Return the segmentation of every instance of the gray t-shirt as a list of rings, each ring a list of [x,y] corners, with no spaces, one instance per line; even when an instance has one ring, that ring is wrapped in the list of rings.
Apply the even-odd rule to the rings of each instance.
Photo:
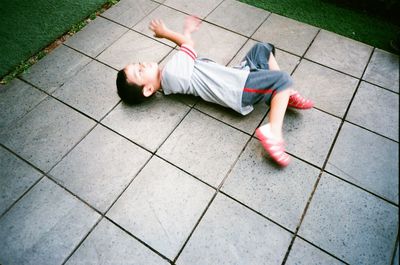
[[[162,71],[161,84],[164,94],[189,94],[199,96],[206,101],[218,104],[232,109],[244,115],[248,114],[253,110],[253,106],[242,106],[242,96],[244,87],[249,73],[248,68],[242,68],[242,69],[226,67],[206,59],[198,59],[195,51],[190,47],[182,45],[180,49],[165,66]]]

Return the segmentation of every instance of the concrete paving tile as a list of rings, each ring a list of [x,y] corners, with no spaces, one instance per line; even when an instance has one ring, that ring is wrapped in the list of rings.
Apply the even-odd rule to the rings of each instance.
[[[157,152],[157,154],[186,171],[201,179],[216,188],[221,182],[239,155],[250,136],[249,136],[226,125],[195,110],[192,110]]]
[[[190,15],[194,15],[203,18],[206,16],[220,4],[223,0],[208,0],[196,1],[174,0],[167,0],[163,1],[165,5],[169,6],[186,13]]]
[[[392,264],[393,265],[399,264],[399,243],[397,243],[396,249],[394,255],[393,261]]]
[[[274,44],[276,47],[295,54],[299,56],[303,55],[318,32],[318,28],[281,16],[275,14],[271,14],[268,18],[254,34],[252,38],[259,41],[268,42]]]
[[[125,26],[130,28],[132,27],[144,18],[147,17],[150,12],[154,9],[160,5],[150,0],[122,0],[100,15],[121,24]]]
[[[75,34],[65,42],[66,45],[76,49],[89,56],[95,57],[125,33],[128,29],[117,24],[113,22],[99,16],[94,20],[92,21],[80,31]]]
[[[397,141],[399,140],[399,94],[391,92],[365,82],[361,82],[354,99],[349,110],[346,120],[361,126],[385,136]]]
[[[111,219],[164,255],[172,260],[176,256],[199,219],[215,192],[214,190],[159,158],[154,157],[140,173],[121,197],[111,209],[107,215]]]
[[[125,139],[100,125],[99,125],[70,152],[50,173],[59,183],[100,211],[105,212],[122,192],[150,157],[149,153]]]
[[[269,108],[266,104],[262,102],[255,105],[253,110],[249,115],[244,116],[232,110],[233,109],[223,107],[216,104],[209,103],[201,100],[196,104],[195,108],[215,118],[232,126],[249,134],[253,134],[256,128],[257,128],[269,109]]]
[[[161,62],[159,62],[159,66],[163,68],[175,54],[179,51],[179,47],[176,46],[168,55],[161,60]]]
[[[95,224],[100,216],[87,206],[68,193],[63,189],[46,178],[44,178],[31,190],[8,212],[0,220],[0,264],[61,264],[74,249]]]
[[[117,264],[133,265],[136,264],[170,264],[164,260],[138,241],[123,231],[106,219],[103,219],[85,240],[79,248],[66,263],[68,265],[78,265]]]
[[[90,58],[66,46],[62,45],[30,67],[26,73],[21,76],[21,78],[49,93],[53,92],[61,86],[72,77],[81,69],[90,62]]]
[[[28,164],[14,155],[4,148],[0,146],[0,163],[1,167],[0,188],[1,199],[0,202],[0,216],[21,196],[42,176],[41,173],[36,170]]]
[[[323,174],[304,219],[299,231],[299,235],[321,248],[348,263],[353,264],[390,264],[397,235],[398,229],[398,208],[362,190],[336,178],[328,174]]]
[[[336,175],[368,190],[398,204],[399,190],[399,167],[398,163],[399,159],[399,144],[388,139],[351,124],[345,122],[342,128],[326,166],[327,171]]]
[[[153,152],[157,150],[160,146],[180,122],[190,109],[189,107],[171,97],[167,97],[158,93],[149,101],[136,106],[131,106],[121,103],[103,120],[103,124],[109,127],[138,144]]]
[[[291,165],[283,169],[278,167],[273,162],[266,160],[266,154],[260,142],[256,139],[252,140],[238,160],[224,184],[222,190],[226,193],[253,209],[259,212],[290,230],[294,232],[298,225],[319,173],[319,170],[300,161],[293,158]]]
[[[202,100],[201,98],[193,95],[177,94],[172,94],[167,97],[170,98],[176,101],[178,101],[190,107],[193,107],[197,102]]]
[[[303,240],[297,237],[295,240],[291,250],[285,264],[290,265],[324,265],[322,264],[338,265],[345,264],[315,247]]]
[[[237,34],[205,22],[203,22],[200,27],[199,31],[193,33],[192,36],[195,42],[195,49],[199,57],[206,57],[224,65],[225,65],[230,61],[245,42],[246,38]],[[142,32],[148,36],[153,38],[153,33],[148,28],[149,23],[152,19],[161,18],[170,29],[181,32],[184,22],[184,20],[187,15],[185,14],[165,6],[161,6],[156,9],[147,17],[134,27],[134,30]],[[165,39],[156,39],[170,46],[175,46],[175,44]]]
[[[270,13],[264,10],[242,3],[238,1],[230,0],[226,0],[219,5],[211,14],[206,17],[206,20],[220,26],[233,31],[240,34],[250,37],[263,22],[267,18]]]
[[[40,169],[46,172],[52,168],[87,132],[96,124],[91,120],[52,98],[48,98],[43,101],[29,113],[17,122],[8,130],[0,133],[0,142]]]
[[[81,111],[94,119],[99,120],[111,110],[120,100],[117,93],[115,82],[117,74],[115,70],[96,61],[92,61],[63,86],[56,91],[53,95],[57,98],[71,106]]]
[[[257,43],[258,43],[257,41],[250,39],[248,39],[241,49],[240,49],[234,57],[229,63],[227,66],[233,67],[238,66],[240,66],[241,63],[244,59],[249,50]]]
[[[301,61],[299,57],[280,50],[276,48],[276,52],[275,57],[278,63],[281,70],[286,72],[290,74],[291,73],[292,73],[297,64]],[[229,64],[229,66],[233,67],[239,65],[242,60],[243,60],[247,53],[247,52],[258,42],[251,39],[249,39],[243,47],[237,54]]]
[[[189,264],[191,265],[200,264],[281,264],[291,240],[291,234],[264,218],[230,199],[222,194],[218,194],[193,234],[177,261],[177,264]]]
[[[121,69],[129,63],[146,62],[159,62],[170,52],[172,48],[165,45],[152,39],[130,30],[119,39],[102,53],[98,57],[99,60],[116,69]]]
[[[300,62],[300,57],[296,56],[280,50],[278,49],[276,49],[276,54],[275,56],[278,64],[281,70],[291,74],[295,68]]]
[[[21,118],[32,109],[48,95],[42,92],[28,84],[18,79],[15,79],[6,85],[0,85],[0,129],[5,129],[10,126],[11,126],[12,122],[17,120]]]
[[[192,35],[195,42],[195,49],[199,57],[203,57],[208,58],[218,63],[223,65],[227,65],[246,42],[247,38],[237,34],[213,25],[203,21],[199,30]]]
[[[312,99],[315,103],[315,107],[316,107],[341,118],[343,117],[349,105],[357,86],[359,80],[355,78],[330,69],[306,60],[302,60],[300,64],[293,74],[294,84],[294,88],[300,92],[304,97]]]
[[[399,91],[399,56],[376,48],[369,63],[365,72],[362,79],[367,81],[386,88],[398,93]]]
[[[283,128],[283,133],[286,144],[286,151],[319,167],[323,165],[338,129],[341,122],[339,119],[330,115],[314,109],[310,110],[295,110],[289,109],[286,113]]]
[[[340,71],[351,75],[360,78],[367,64],[373,48],[370,46],[350,39],[325,30],[321,30],[313,43],[305,55],[306,58]]]
[[[183,32],[183,28],[185,17],[188,15],[183,13],[169,7],[165,6],[160,6],[154,10],[139,23],[133,27],[134,30],[142,33],[149,37],[156,39],[156,40],[173,47],[177,45],[176,44],[166,39],[155,38],[153,32],[149,28],[149,23],[154,19],[161,19],[169,29],[180,33]]]

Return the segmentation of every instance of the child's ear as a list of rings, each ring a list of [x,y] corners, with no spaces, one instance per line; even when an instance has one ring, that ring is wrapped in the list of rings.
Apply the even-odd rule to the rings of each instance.
[[[155,91],[155,89],[153,85],[149,84],[144,86],[142,92],[143,90],[143,95],[146,97],[148,97],[152,95]]]

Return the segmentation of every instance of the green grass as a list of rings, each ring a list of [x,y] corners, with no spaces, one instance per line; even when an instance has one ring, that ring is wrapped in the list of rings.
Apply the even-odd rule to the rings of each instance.
[[[333,32],[387,51],[394,52],[390,45],[390,41],[396,39],[396,35],[400,30],[399,25],[389,21],[390,20],[355,8],[346,7],[342,5],[334,5],[335,1],[319,0],[240,0],[240,1],[298,21],[300,21]]]
[[[11,75],[16,75],[25,69],[36,60],[43,56],[42,50],[72,28],[76,31],[83,26],[82,21],[94,12],[102,7],[107,2],[111,0],[37,0],[33,1],[27,0],[4,0],[0,5],[1,22],[0,25],[0,77],[3,77],[11,72],[15,73]]]

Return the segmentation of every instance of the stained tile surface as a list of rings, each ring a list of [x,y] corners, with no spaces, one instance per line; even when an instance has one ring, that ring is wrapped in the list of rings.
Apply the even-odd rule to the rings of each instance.
[[[310,44],[315,37],[318,32],[318,28],[281,16],[275,14],[271,14],[268,18],[254,34],[252,38],[260,41],[273,43],[277,47],[284,50],[295,54],[301,56],[305,53]]]
[[[13,154],[2,147],[0,147],[0,161],[1,167],[0,190],[1,197],[0,206],[0,216],[15,202],[42,176],[41,173],[22,160],[17,157]]]
[[[23,82],[18,79],[15,79],[7,85],[0,85],[0,109],[2,110],[0,113],[0,128],[4,128],[7,126],[11,126],[12,122],[17,120],[22,117],[31,110],[44,99],[47,95],[39,90]]]
[[[219,5],[222,1],[223,0],[214,0],[194,1],[190,2],[183,0],[165,0],[164,3],[166,5],[182,11],[188,14],[194,15],[202,18],[207,15]]]
[[[349,110],[346,120],[366,128],[396,141],[399,141],[399,112],[393,111],[394,110],[399,109],[399,94],[389,91],[365,82],[362,82],[357,92]]]
[[[127,27],[132,27],[139,22],[149,14],[154,8],[158,7],[158,3],[148,0],[120,0],[114,7],[109,9],[102,14],[102,16],[121,24]]]
[[[149,153],[132,143],[101,126],[97,126],[81,143],[58,164],[50,173],[56,179],[64,186],[92,205],[101,212],[105,212],[124,190],[150,157]]]
[[[146,166],[141,173],[109,212],[108,216],[113,220],[124,227],[133,234],[171,259],[175,257],[203,212],[214,193],[213,189],[194,179],[173,166],[158,158],[153,158]]]
[[[219,186],[228,171],[239,155],[246,142],[250,137],[216,120],[194,110],[192,110],[177,128],[174,132],[160,148],[157,154],[162,157],[215,187]]]
[[[52,93],[77,73],[87,64],[90,62],[90,58],[64,45],[60,45],[59,47],[33,65],[26,73],[22,75],[22,79],[26,80],[41,89],[49,93]]]
[[[384,87],[398,93],[399,91],[399,58],[398,56],[385,51],[379,49],[375,49],[371,59],[363,76],[363,79],[376,85]]]
[[[95,228],[84,242],[68,261],[66,265],[79,264],[85,265],[88,264],[99,264],[103,263],[112,264],[127,264],[131,265],[138,264],[158,264],[163,265],[169,264],[146,247],[106,219],[103,219]]]
[[[148,102],[144,103],[139,106],[131,106],[121,103],[104,119],[103,123],[109,127],[143,147],[153,152],[157,150],[172,132],[185,116],[189,110],[189,107],[178,101],[159,94],[157,94]]]
[[[54,93],[54,96],[62,101],[86,114],[94,119],[99,120],[107,114],[120,100],[115,90],[115,79],[117,72],[111,68],[104,65],[96,61],[92,61],[68,82]]]
[[[322,167],[328,155],[330,147],[333,143],[335,137],[339,128],[340,120],[335,117],[315,109],[309,110],[288,110],[286,113],[283,129],[283,133],[286,140],[286,150],[290,153],[317,166]]]
[[[25,116],[16,123],[8,130],[4,130],[0,135],[0,142],[15,152],[23,158],[32,163],[45,172],[51,169],[66,153],[70,151],[79,140],[96,124],[91,120],[79,113],[52,98],[48,98],[41,103]]]
[[[80,51],[88,56],[95,57],[110,45],[127,31],[127,29],[115,23],[111,23],[107,20],[101,17],[97,17],[96,19],[90,22],[87,26],[65,42],[65,44],[71,47]],[[107,34],[101,34],[106,30]]]
[[[169,47],[147,37],[135,32],[131,30],[127,32],[98,56],[99,60],[112,67],[119,70],[125,67],[128,63],[149,62],[159,62],[173,49]]]
[[[370,194],[336,178],[328,174],[324,174],[319,184],[314,197],[307,212],[301,228],[298,234],[314,244],[340,258],[346,262],[352,264],[356,263],[373,264],[390,264],[391,257],[392,253],[388,249],[394,246],[396,240],[398,225],[398,207],[388,203]],[[340,219],[340,225],[337,224]]]
[[[207,16],[206,20],[228,29],[229,29],[243,35],[250,37],[261,24],[268,16],[270,13],[261,9],[256,8],[242,3],[237,1],[231,0],[226,0],[221,3],[211,14]],[[226,12],[230,14],[230,16],[226,16]]]
[[[297,160],[292,161],[292,166],[283,170],[274,166],[269,163],[266,163],[265,154],[261,145],[257,139],[253,139],[236,164],[226,181],[222,189],[226,193],[273,220],[284,226],[289,230],[294,231],[300,222],[301,217],[318,175],[320,171]]]
[[[296,238],[291,251],[285,264],[309,265],[326,264],[339,265],[344,263],[334,258],[328,254],[313,246],[300,238]]]
[[[398,144],[388,139],[346,122],[343,126],[340,133],[326,167],[326,170],[340,177],[358,185],[393,202],[398,203],[399,189],[399,164],[398,166],[399,157]]]
[[[286,231],[223,195],[218,195],[196,231],[189,241],[187,246],[179,258],[176,264],[259,264],[261,261],[265,264],[280,264],[283,259],[285,251],[290,242],[291,235]]]
[[[5,264],[61,264],[96,223],[99,218],[99,215],[83,203],[54,183],[46,178],[44,178],[19,202],[4,216],[0,220],[0,235],[2,239],[0,242],[0,263]]]
[[[321,30],[310,47],[305,56],[306,58],[345,73],[360,78],[364,70],[367,65],[370,55],[372,52],[372,47],[362,43],[352,40],[324,30]]]
[[[341,73],[308,61],[304,59],[293,74],[293,78],[295,81],[295,89],[299,91],[301,95],[314,101],[315,107],[321,109],[339,117],[343,117],[356,90],[359,80],[350,76]]]

